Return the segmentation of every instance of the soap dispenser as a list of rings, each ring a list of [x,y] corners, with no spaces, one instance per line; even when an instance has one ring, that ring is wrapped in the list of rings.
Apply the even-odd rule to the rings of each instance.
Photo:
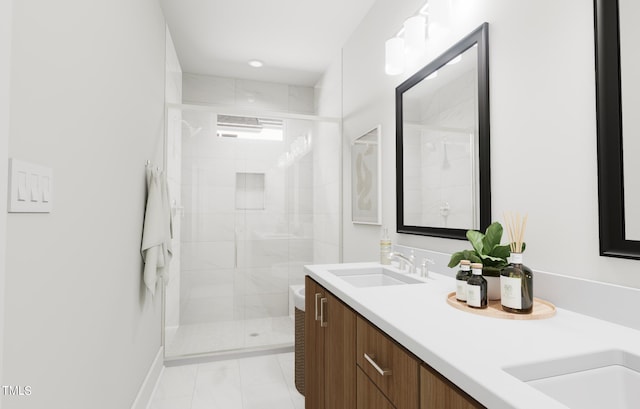
[[[382,236],[380,242],[380,263],[383,265],[390,265],[391,263],[390,255],[391,255],[392,244],[390,239],[388,235],[388,229],[384,227]]]

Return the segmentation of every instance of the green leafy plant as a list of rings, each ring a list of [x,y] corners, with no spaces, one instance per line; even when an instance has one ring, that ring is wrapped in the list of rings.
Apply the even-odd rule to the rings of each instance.
[[[508,265],[507,259],[510,255],[510,244],[502,245],[500,243],[503,233],[503,226],[498,222],[493,222],[486,230],[484,234],[478,231],[472,230],[468,230],[466,234],[467,239],[471,244],[474,250],[464,250],[452,254],[448,267],[452,268],[458,265],[461,260],[469,260],[473,263],[483,263],[483,274],[490,276],[498,276],[501,269]]]

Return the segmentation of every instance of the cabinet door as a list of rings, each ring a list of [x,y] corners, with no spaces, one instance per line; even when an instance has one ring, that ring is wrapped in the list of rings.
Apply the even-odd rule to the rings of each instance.
[[[377,328],[360,316],[357,319],[357,364],[394,406],[404,409],[417,409],[419,405],[419,361]]]
[[[325,387],[325,369],[324,365],[325,359],[325,341],[323,328],[320,325],[319,316],[321,306],[320,303],[325,296],[326,291],[314,281],[307,276],[305,280],[305,394],[305,409],[325,409],[324,393]]]
[[[323,312],[323,318],[326,325],[323,329],[325,330],[325,409],[353,409],[356,405],[356,364],[355,360],[356,348],[356,313],[330,293],[326,292],[325,296],[327,300]]]
[[[422,365],[420,369],[420,383],[421,409],[487,409],[476,401],[463,391],[430,367]]]
[[[359,367],[357,370],[357,409],[396,409],[380,391]]]

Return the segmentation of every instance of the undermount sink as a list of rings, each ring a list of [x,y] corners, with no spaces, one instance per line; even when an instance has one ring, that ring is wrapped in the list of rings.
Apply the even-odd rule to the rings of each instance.
[[[425,283],[414,277],[394,271],[388,268],[380,267],[362,267],[360,268],[349,268],[329,270],[329,272],[339,277],[339,278],[356,287],[371,287]]]
[[[590,354],[505,368],[506,372],[572,409],[623,409],[640,408],[640,357],[621,350],[608,350]]]

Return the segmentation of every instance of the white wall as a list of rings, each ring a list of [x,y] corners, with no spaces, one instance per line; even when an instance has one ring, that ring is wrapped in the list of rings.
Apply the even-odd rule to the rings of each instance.
[[[10,397],[4,403],[6,408],[129,409],[160,347],[161,296],[152,299],[143,286],[140,250],[145,199],[145,160],[162,164],[165,78],[165,23],[156,0],[65,1],[25,0],[14,3],[11,93],[11,135],[9,139],[9,156],[52,167],[54,175],[53,211],[49,214],[8,214],[7,221],[6,314],[4,343],[4,384],[32,386],[30,397]]]
[[[9,135],[10,103],[10,73],[11,51],[12,9],[12,0],[0,0],[0,385],[4,385],[3,381],[4,363],[3,355],[5,300],[5,286],[6,214],[7,196],[7,156]],[[2,398],[0,398],[0,409],[2,406]]]
[[[422,63],[426,63],[485,21],[489,22],[491,123],[492,197],[492,220],[502,221],[503,211],[519,211],[528,214],[526,263],[535,269],[640,288],[639,262],[599,256],[598,237],[593,2],[578,0],[557,1],[463,0],[430,0],[430,19],[442,28],[428,43],[428,56]],[[414,67],[398,78],[384,75],[384,42],[399,30],[404,20],[421,6],[422,0],[378,0],[362,23],[348,41],[343,50],[344,72],[344,144],[363,131],[381,122],[383,135],[383,223],[395,231],[395,136],[394,89],[419,67]],[[376,227],[350,224],[350,172],[344,172],[344,260],[377,260],[380,230]],[[468,247],[467,242],[397,234],[393,238],[396,243],[450,253]],[[345,154],[344,167],[349,170],[349,156]]]

